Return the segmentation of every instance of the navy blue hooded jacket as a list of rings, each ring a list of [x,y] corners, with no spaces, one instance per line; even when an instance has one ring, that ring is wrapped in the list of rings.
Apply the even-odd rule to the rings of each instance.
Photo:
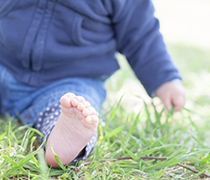
[[[154,16],[154,8],[151,0],[0,0],[0,63],[6,67],[15,77],[19,81],[35,87],[40,87],[60,79],[70,77],[84,77],[97,78],[106,75],[112,75],[119,67],[115,55],[117,51],[124,54],[135,73],[147,91],[149,95],[158,87],[163,83],[175,79],[180,78],[178,71],[173,64],[164,44],[162,36],[159,31],[159,22]]]

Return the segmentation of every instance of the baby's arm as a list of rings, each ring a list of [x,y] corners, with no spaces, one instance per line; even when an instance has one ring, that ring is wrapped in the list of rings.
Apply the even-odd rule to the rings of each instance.
[[[185,90],[181,83],[182,82],[176,81],[171,81],[163,84],[159,87],[157,88],[155,92],[156,96],[158,96],[162,101],[164,105],[168,112],[169,111],[170,111],[172,107],[173,104],[176,112],[177,111],[181,110],[184,107],[185,103]]]

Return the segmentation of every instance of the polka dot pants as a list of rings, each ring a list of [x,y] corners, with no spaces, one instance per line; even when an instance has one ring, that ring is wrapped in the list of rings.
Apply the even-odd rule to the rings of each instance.
[[[59,116],[61,112],[61,104],[57,103],[52,105],[51,106],[46,108],[44,111],[40,112],[37,118],[37,120],[35,124],[35,128],[41,132],[46,138],[47,139],[51,131],[55,125]],[[95,143],[98,137],[98,136],[97,132],[91,139],[86,146],[80,153],[72,162],[74,162],[86,159],[87,157],[93,149],[95,145]],[[41,137],[41,141],[43,142],[44,138]]]

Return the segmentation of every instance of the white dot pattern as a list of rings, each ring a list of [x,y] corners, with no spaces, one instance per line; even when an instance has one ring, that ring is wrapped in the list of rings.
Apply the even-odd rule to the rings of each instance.
[[[47,139],[51,131],[55,125],[57,121],[61,111],[61,105],[57,103],[51,106],[46,108],[44,111],[40,112],[37,118],[37,120],[35,124],[35,128],[41,132]],[[96,142],[98,137],[98,133],[95,133],[95,134],[88,143],[84,149],[85,150],[84,153],[75,158],[72,162],[74,162],[86,159],[87,157],[93,149],[95,145],[95,141]],[[43,142],[44,138],[41,137],[41,142]]]
[[[46,108],[43,112],[39,113],[39,115],[35,124],[35,128],[36,128],[46,137],[48,137],[52,129],[56,123],[60,113],[60,109],[57,103],[56,107],[58,108],[55,108],[55,105],[53,105],[49,107]],[[54,111],[51,110],[54,109]],[[42,141],[44,140],[42,139],[41,139]]]

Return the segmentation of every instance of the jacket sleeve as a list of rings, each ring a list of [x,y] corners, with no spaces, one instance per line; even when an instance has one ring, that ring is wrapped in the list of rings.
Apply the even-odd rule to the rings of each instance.
[[[146,90],[150,97],[154,91],[162,84],[166,82],[170,81],[174,79],[181,79],[178,71],[171,60],[171,58],[167,51],[163,38],[159,30],[159,23],[158,19],[154,15],[154,7],[151,0],[104,0],[104,3],[110,14],[112,21],[115,33],[117,44],[117,49],[120,53],[125,55],[130,65]]]

